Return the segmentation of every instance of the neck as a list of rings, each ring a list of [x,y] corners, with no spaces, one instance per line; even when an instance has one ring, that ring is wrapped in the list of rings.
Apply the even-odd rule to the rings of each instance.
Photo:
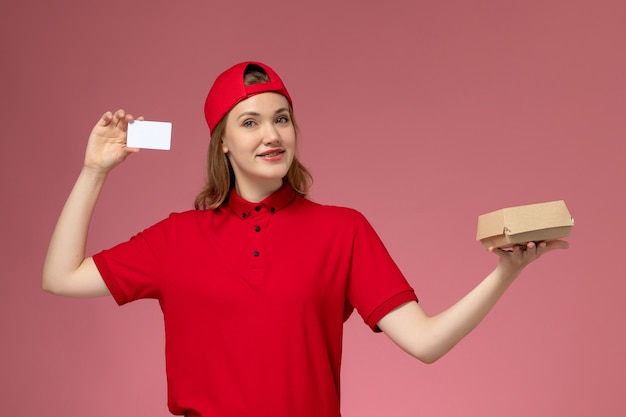
[[[283,183],[282,180],[270,181],[265,181],[261,183],[244,183],[236,180],[235,186],[237,194],[245,200],[253,203],[257,203],[262,201],[276,191],[281,188]]]

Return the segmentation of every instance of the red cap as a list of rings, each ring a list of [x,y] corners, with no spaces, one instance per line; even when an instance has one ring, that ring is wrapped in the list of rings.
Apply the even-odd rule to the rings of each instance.
[[[206,99],[204,108],[205,116],[210,130],[212,131],[222,118],[238,103],[254,95],[266,92],[274,92],[282,95],[286,97],[292,107],[293,105],[288,92],[282,81],[276,72],[263,63],[247,61],[235,65],[228,69],[218,76],[210,90]],[[244,83],[244,75],[247,68],[250,65],[259,67],[265,71],[268,76],[270,81],[246,86]]]

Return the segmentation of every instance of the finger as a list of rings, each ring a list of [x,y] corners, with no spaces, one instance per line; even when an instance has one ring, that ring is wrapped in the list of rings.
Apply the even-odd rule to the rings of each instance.
[[[527,257],[527,259],[531,258],[535,259],[542,255],[543,251],[543,247],[534,242],[528,242],[526,246],[525,254]]]
[[[543,241],[535,243],[537,247],[537,253],[544,253],[556,249],[565,249],[569,248],[569,242],[562,240],[553,240],[549,241]]]
[[[500,252],[502,252],[502,250],[493,246],[490,246],[488,249],[489,252],[497,254]]]
[[[126,113],[122,110],[121,109],[121,114],[122,116],[119,121],[117,125],[118,128],[124,132],[127,132],[128,128],[128,124],[134,120],[134,116],[130,113]]]
[[[136,120],[143,121],[145,120],[143,116],[141,116],[137,118],[138,119]]]
[[[498,257],[503,258],[508,256],[512,253],[511,252],[510,250],[506,250],[499,248],[493,247],[493,246],[488,248],[489,252],[491,252],[497,255]]]
[[[110,111],[106,111],[101,117],[99,121],[99,124],[102,126],[106,126],[111,123],[113,116],[113,115]]]
[[[569,247],[569,242],[562,240],[551,240],[553,241],[549,241],[545,242],[546,246],[546,251],[557,249],[568,249]]]
[[[526,248],[522,249],[526,255],[531,255],[533,256],[537,254],[537,245],[532,241],[528,242],[527,242],[525,247]]]
[[[113,118],[111,124],[117,127],[118,126],[122,123],[124,122],[125,117],[125,113],[123,109],[119,109],[114,113]]]
[[[541,241],[541,242],[536,243],[536,250],[537,256],[541,256],[542,254],[546,252],[547,244],[545,241]]]

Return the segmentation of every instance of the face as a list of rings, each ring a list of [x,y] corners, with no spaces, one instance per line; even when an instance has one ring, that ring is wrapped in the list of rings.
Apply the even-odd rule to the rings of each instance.
[[[267,190],[274,191],[282,186],[282,180],[287,173],[295,155],[296,137],[295,128],[291,119],[288,100],[282,95],[268,92],[255,95],[237,104],[227,115],[225,131],[222,140],[222,149],[229,159],[235,174],[237,189],[245,199],[245,194],[256,194]]]

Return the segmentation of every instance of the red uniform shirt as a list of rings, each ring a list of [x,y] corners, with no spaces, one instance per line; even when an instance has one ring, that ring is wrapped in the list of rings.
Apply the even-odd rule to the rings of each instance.
[[[228,203],[216,210],[192,211],[172,215],[126,242],[95,255],[93,259],[118,305],[141,298],[157,298],[164,314],[169,408],[172,413],[190,416],[219,417],[340,417],[339,390],[343,323],[355,308],[373,330],[381,318],[397,306],[417,298],[365,217],[355,210],[317,204],[297,195],[290,186],[286,185],[259,204],[247,202],[233,192]]]

